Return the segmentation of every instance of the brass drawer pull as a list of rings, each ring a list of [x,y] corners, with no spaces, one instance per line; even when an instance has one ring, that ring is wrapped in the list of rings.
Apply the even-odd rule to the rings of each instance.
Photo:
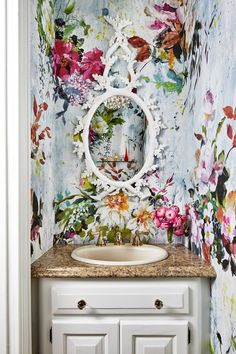
[[[85,300],[80,300],[77,305],[78,309],[82,310],[86,307],[86,303]]]
[[[155,307],[159,310],[163,308],[163,302],[161,300],[157,299],[155,302]]]

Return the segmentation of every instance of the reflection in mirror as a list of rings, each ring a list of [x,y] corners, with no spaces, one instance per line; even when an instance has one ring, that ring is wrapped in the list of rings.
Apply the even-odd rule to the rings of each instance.
[[[137,104],[134,100],[124,96],[112,96],[99,106],[91,120],[89,131],[89,149],[93,162],[103,175],[114,181],[126,181],[135,176],[143,167],[145,160],[146,153],[147,125],[147,120],[144,111]]]

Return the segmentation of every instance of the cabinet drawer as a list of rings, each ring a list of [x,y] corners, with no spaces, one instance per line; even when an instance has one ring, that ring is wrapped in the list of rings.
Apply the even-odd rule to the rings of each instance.
[[[158,285],[146,287],[131,287],[133,286],[118,287],[113,285],[109,287],[93,287],[89,286],[77,287],[62,287],[52,287],[52,314],[77,314],[81,315],[86,314],[101,314],[114,313],[123,314],[141,313],[166,314],[185,314],[189,313],[189,287],[187,286],[164,285],[158,286]]]

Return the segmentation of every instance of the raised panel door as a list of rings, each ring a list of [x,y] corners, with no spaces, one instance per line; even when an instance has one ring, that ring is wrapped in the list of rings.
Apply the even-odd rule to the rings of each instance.
[[[125,320],[120,322],[120,347],[121,349],[120,354],[188,354],[188,322],[184,320],[172,320],[168,321],[160,320],[142,320]]]
[[[75,319],[57,319],[53,320],[52,333],[52,354],[119,354],[119,320],[98,319],[90,320],[83,318],[83,320]]]

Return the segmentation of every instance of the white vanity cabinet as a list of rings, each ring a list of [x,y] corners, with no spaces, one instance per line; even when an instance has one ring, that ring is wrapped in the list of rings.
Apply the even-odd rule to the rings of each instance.
[[[209,326],[209,279],[202,278],[140,279],[111,279],[107,280],[83,279],[52,279],[40,278],[39,283],[39,316],[40,320],[39,354],[208,354]]]

